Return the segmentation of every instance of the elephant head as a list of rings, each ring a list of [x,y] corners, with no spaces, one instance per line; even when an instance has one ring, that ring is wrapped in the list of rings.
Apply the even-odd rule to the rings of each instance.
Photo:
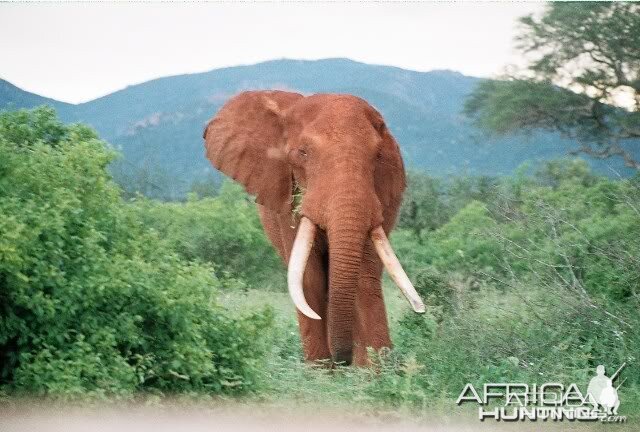
[[[228,101],[206,127],[204,134],[207,158],[221,171],[242,184],[258,203],[277,213],[293,213],[295,191],[304,191],[302,203],[298,210],[301,217],[288,264],[288,279],[289,291],[297,309],[309,318],[320,319],[319,315],[308,306],[303,291],[302,280],[307,260],[318,231],[327,237],[328,248],[328,289],[327,324],[329,344],[335,359],[348,358],[351,353],[354,304],[364,244],[371,240],[384,265],[410,302],[416,312],[424,312],[424,306],[393,252],[386,235],[394,223],[405,186],[405,173],[398,145],[388,130],[380,114],[364,100],[351,95],[319,94],[305,97],[296,93],[280,91],[251,91],[241,93]]]

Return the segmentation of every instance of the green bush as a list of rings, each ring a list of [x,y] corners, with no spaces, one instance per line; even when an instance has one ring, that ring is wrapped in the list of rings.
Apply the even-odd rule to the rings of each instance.
[[[640,183],[638,179],[614,180],[594,176],[582,161],[550,162],[533,177],[504,178],[495,190],[480,201],[468,201],[466,188],[448,189],[446,200],[468,203],[435,230],[424,234],[420,243],[409,227],[400,229],[391,239],[428,308],[425,315],[407,314],[400,320],[395,332],[395,358],[381,362],[382,373],[370,389],[380,399],[396,405],[424,406],[424,400],[455,399],[467,381],[477,386],[487,382],[543,382],[551,380],[586,384],[599,363],[613,369],[627,361],[622,390],[628,407],[640,404],[640,377],[637,354],[640,350],[639,288],[640,276]]]
[[[284,266],[264,234],[254,203],[238,184],[228,181],[223,184],[217,197],[200,199],[193,193],[185,203],[166,203],[141,198],[133,202],[132,210],[135,211],[135,217],[154,230],[169,243],[170,247],[187,260],[212,264],[217,277],[226,285],[237,287],[245,283],[249,286],[264,289],[275,287],[282,290],[286,285],[284,279]]]
[[[443,224],[417,239],[413,229],[402,225],[393,235],[394,245],[410,273],[417,273],[427,264],[444,273],[458,273],[466,277],[499,280],[506,278],[528,280],[541,285],[559,283],[580,293],[592,297],[594,301],[631,300],[637,305],[640,270],[637,258],[640,254],[640,188],[636,179],[616,181],[594,176],[583,161],[553,161],[539,169],[534,178],[506,178],[490,189],[492,193],[484,195],[483,201],[469,200],[468,188],[459,185],[482,183],[467,180],[453,181],[452,186],[437,199],[467,203]]]
[[[120,191],[107,174],[106,168],[115,155],[92,131],[80,125],[63,126],[50,109],[42,108],[32,111],[0,113],[0,383],[4,391],[70,397],[90,395],[128,397],[137,391],[231,393],[252,389],[260,355],[260,332],[270,325],[270,316],[264,313],[244,318],[233,318],[215,302],[216,290],[219,284],[209,266],[184,262],[158,233],[146,228],[120,199]]]

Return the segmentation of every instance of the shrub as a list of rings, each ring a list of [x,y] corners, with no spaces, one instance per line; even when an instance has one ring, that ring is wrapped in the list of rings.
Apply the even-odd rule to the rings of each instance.
[[[238,184],[228,181],[222,185],[219,195],[213,198],[199,199],[197,195],[191,194],[188,201],[183,203],[166,203],[140,198],[133,203],[132,209],[144,224],[158,232],[160,236],[166,239],[170,246],[186,260],[203,262],[212,265],[217,276],[224,285],[240,286],[245,283],[250,287],[263,288],[277,287],[282,290],[286,285],[284,281],[284,266],[264,234],[254,203]]]
[[[372,389],[376,397],[394,404],[424,405],[424,400],[455,399],[468,381],[477,386],[487,382],[545,382],[550,380],[576,383],[583,388],[599,363],[613,369],[626,361],[624,392],[628,407],[640,401],[637,354],[640,350],[638,283],[640,279],[640,190],[638,178],[616,181],[591,175],[583,162],[552,162],[532,178],[503,179],[499,189],[502,194],[483,201],[471,201],[440,227],[424,235],[421,244],[408,229],[400,229],[391,239],[428,308],[425,315],[407,314],[398,323],[395,340],[396,350],[392,363],[382,361],[380,380],[375,381]]]
[[[184,262],[157,233],[147,229],[121,201],[118,188],[107,175],[106,166],[116,156],[92,131],[81,125],[63,126],[49,108],[0,114],[0,359],[0,383],[5,391],[72,397],[83,395],[129,397],[136,391],[231,393],[251,389],[260,355],[260,330],[270,325],[270,315],[263,313],[243,318],[232,318],[216,303],[215,296],[219,283],[209,266]]]

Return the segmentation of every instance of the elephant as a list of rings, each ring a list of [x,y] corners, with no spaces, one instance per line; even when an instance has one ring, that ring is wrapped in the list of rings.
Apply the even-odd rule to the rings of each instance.
[[[330,364],[353,364],[361,366],[369,364],[367,347],[378,351],[392,347],[381,285],[383,264],[416,312],[424,313],[425,306],[400,264],[387,238],[396,221],[406,183],[404,166],[399,147],[378,111],[361,98],[346,94],[316,94],[304,96],[293,91],[244,91],[229,99],[206,126],[203,134],[206,156],[215,168],[244,186],[245,190],[254,197],[265,233],[287,267],[287,282],[290,295],[296,308],[305,361],[311,362],[324,360]]]

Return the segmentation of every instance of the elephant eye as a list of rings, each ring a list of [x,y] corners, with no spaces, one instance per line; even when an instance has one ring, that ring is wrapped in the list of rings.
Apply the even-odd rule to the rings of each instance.
[[[308,156],[307,155],[307,153],[306,149],[299,149],[299,154],[304,157]]]

